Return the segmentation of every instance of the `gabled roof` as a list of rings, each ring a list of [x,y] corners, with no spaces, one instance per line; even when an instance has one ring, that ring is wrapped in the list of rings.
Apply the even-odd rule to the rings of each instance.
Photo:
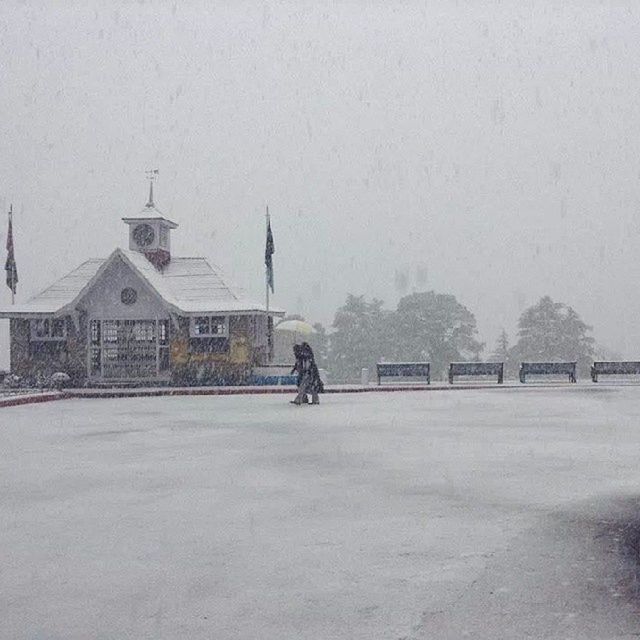
[[[92,259],[85,262],[40,293],[32,298],[27,303],[18,304],[0,311],[0,317],[6,318],[25,313],[45,313],[50,314],[63,307],[76,297],[96,274],[105,261],[104,259]]]
[[[171,311],[182,315],[229,313],[266,313],[266,306],[247,299],[225,283],[219,271],[211,266],[205,258],[187,258],[173,257],[170,263],[160,272],[141,253],[117,248],[107,259],[97,259],[89,260],[25,303],[0,310],[0,318],[7,318],[43,314],[65,315],[73,312],[77,304],[96,282],[109,264],[120,258],[153,289]],[[270,308],[271,315],[284,315],[283,311]]]

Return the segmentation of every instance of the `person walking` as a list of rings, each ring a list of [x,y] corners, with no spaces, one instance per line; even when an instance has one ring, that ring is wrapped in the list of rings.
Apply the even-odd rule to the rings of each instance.
[[[299,353],[300,355],[300,365],[301,377],[297,396],[293,403],[299,405],[303,403],[307,394],[311,394],[311,404],[315,405],[319,405],[319,393],[323,393],[324,389],[315,360],[312,348],[308,343],[304,342],[300,345]]]
[[[297,373],[297,383],[298,393],[295,400],[291,401],[292,404],[304,404],[308,403],[308,398],[306,393],[302,387],[302,383],[304,375],[303,366],[304,364],[302,354],[301,345],[294,343],[293,348],[295,363],[291,371],[291,374]]]

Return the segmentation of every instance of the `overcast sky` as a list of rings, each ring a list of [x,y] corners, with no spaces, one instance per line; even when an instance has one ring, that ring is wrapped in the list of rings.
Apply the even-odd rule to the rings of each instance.
[[[174,255],[206,255],[257,300],[264,297],[264,209],[269,204],[275,241],[276,305],[328,324],[348,292],[381,298],[392,308],[403,293],[428,289],[454,294],[477,315],[481,339],[491,348],[502,326],[513,336],[519,312],[545,294],[572,305],[594,329],[595,339],[626,357],[640,357],[640,158],[640,6],[636,1],[528,2],[439,1],[283,2],[4,2],[0,6],[0,207],[14,206],[20,301],[28,298],[87,258],[107,256],[116,246],[126,246],[126,228],[119,218],[136,213],[146,201],[145,169],[159,168],[155,203],[181,226],[171,235]],[[10,291],[2,286],[0,304],[10,303]]]

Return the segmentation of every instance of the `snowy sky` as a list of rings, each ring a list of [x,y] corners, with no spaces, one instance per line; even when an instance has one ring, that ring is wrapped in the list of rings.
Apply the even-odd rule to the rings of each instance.
[[[640,142],[640,6],[636,1],[528,2],[489,1],[197,2],[4,2],[0,6],[0,207],[14,206],[20,299],[26,299],[88,257],[105,256],[127,240],[121,217],[137,212],[146,200],[145,168],[160,168],[155,197],[159,208],[181,225],[171,239],[174,254],[207,256],[258,300],[263,296],[264,207],[270,205],[276,246],[276,305],[328,324],[348,292],[380,297],[392,307],[403,293],[429,288],[454,294],[474,312],[489,350],[503,325],[512,336],[519,313],[545,293],[570,304],[594,327],[596,339],[627,357],[640,357],[639,235]],[[9,290],[2,286],[0,304],[9,303]]]

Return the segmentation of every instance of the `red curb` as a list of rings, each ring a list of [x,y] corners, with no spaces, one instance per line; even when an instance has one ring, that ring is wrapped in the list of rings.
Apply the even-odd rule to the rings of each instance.
[[[18,396],[5,399],[0,399],[0,408],[2,408],[30,404],[34,404],[61,400],[65,399],[66,396],[62,394],[42,394],[44,395],[32,396]]]
[[[65,392],[65,396],[71,398],[89,398],[93,399],[104,398],[108,399],[123,398],[178,396],[212,396],[245,395],[296,394],[297,389],[292,386],[283,386],[281,387],[250,387],[164,388],[139,390],[133,389],[103,390],[69,390]],[[414,386],[392,386],[382,385],[378,386],[358,387],[360,386],[325,388],[325,394],[365,393],[380,392],[423,391],[439,391],[481,389],[497,389],[505,387],[494,385],[471,386],[467,385],[441,386],[418,385]]]
[[[0,408],[74,398],[105,399],[151,397],[182,396],[215,396],[240,395],[295,394],[297,390],[295,386],[272,386],[270,387],[206,387],[174,388],[168,387],[137,389],[133,388],[113,389],[71,389],[54,394],[16,396],[0,400]],[[333,394],[426,391],[450,391],[516,389],[529,390],[537,388],[576,388],[576,386],[562,383],[556,385],[486,384],[422,385],[408,386],[386,385],[327,387],[324,393]]]

